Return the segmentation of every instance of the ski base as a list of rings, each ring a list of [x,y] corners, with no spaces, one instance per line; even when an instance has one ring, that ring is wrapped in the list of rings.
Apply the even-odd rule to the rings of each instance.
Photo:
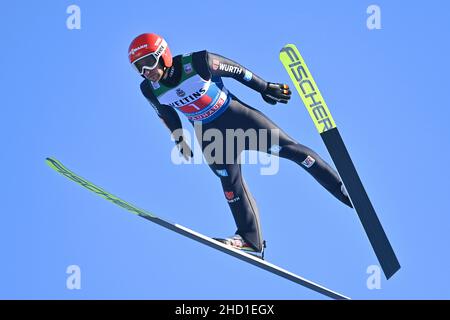
[[[357,213],[380,264],[383,271],[388,280],[400,269],[400,264],[381,224],[356,170],[348,152],[337,128],[334,128],[321,134],[324,142],[330,154],[332,154],[333,161],[339,173],[350,196],[353,205]]]

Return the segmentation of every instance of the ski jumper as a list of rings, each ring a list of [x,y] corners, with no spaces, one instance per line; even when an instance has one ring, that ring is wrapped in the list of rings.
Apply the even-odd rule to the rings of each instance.
[[[192,124],[199,121],[202,123],[202,133],[209,129],[219,130],[226,139],[226,129],[242,130],[255,129],[258,133],[267,132],[266,143],[259,143],[261,136],[257,135],[258,143],[252,145],[246,140],[244,144],[235,146],[232,164],[228,161],[218,162],[207,158],[208,165],[221,182],[225,196],[234,218],[237,228],[236,233],[240,235],[258,251],[262,251],[263,241],[259,213],[256,203],[241,173],[241,165],[238,160],[243,150],[256,150],[291,160],[307,171],[327,190],[346,205],[351,206],[349,199],[341,192],[342,181],[336,171],[311,149],[299,143],[289,136],[264,114],[241,101],[224,87],[221,77],[230,77],[261,93],[267,88],[267,82],[239,64],[222,56],[205,51],[200,51],[189,54],[175,56],[171,67],[166,70],[167,76],[156,83],[146,79],[140,85],[142,92],[171,132],[183,128],[177,111],[183,113]],[[272,143],[271,129],[279,130],[278,143]],[[203,152],[212,141],[201,141],[197,133],[198,140]],[[222,153],[227,160],[226,142],[224,140]],[[259,131],[262,128],[268,131]]]

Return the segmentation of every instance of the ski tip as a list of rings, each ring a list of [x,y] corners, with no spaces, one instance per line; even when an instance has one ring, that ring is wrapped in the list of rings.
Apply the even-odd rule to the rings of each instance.
[[[297,47],[293,44],[289,43],[285,45],[284,45],[282,49],[280,49],[280,53],[282,52],[287,48],[295,48]]]
[[[59,162],[59,161],[52,157],[46,157],[45,160],[47,165],[51,168],[57,170],[58,165],[59,167],[63,165]]]
[[[52,157],[46,157],[45,160],[48,165],[49,165],[55,162],[56,161],[58,161]]]

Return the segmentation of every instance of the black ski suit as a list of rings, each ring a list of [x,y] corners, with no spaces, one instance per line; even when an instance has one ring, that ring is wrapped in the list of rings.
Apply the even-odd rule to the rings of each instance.
[[[247,150],[257,150],[291,160],[307,171],[327,190],[342,202],[351,207],[351,201],[341,191],[342,182],[336,171],[311,149],[299,143],[289,136],[272,121],[261,112],[243,102],[227,91],[227,99],[221,107],[220,115],[210,120],[202,121],[201,132],[195,131],[203,152],[212,141],[203,141],[199,139],[207,129],[217,129],[226,137],[226,129],[257,130],[258,133],[267,132],[267,136],[263,137],[269,143],[260,143],[261,135],[256,135],[258,140],[257,144],[251,143],[246,139],[244,144],[236,144],[233,153],[233,161],[218,162],[213,159],[206,159],[211,169],[220,179],[226,199],[232,212],[237,228],[236,233],[240,235],[252,246],[258,251],[262,251],[263,241],[257,205],[241,173],[241,165],[238,160],[242,151]],[[185,79],[182,72],[192,67],[203,80],[210,81],[221,89],[224,88],[220,77],[230,77],[251,88],[263,94],[266,90],[268,83],[250,71],[239,64],[222,56],[205,51],[193,52],[191,64],[187,68],[181,55],[174,57],[173,66],[165,70],[166,78],[156,85],[145,79],[141,84],[142,92],[172,133],[182,127],[180,119],[175,109],[186,106],[189,102],[187,97],[169,105],[160,103],[160,98],[155,93],[155,89],[162,85],[177,91],[180,97],[184,92],[178,87]],[[272,140],[271,129],[279,131],[278,140],[276,144]],[[224,142],[222,153],[227,160],[227,148]],[[195,123],[191,117],[190,122]]]

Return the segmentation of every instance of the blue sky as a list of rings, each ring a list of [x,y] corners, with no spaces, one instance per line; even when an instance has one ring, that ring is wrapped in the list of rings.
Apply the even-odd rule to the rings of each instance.
[[[285,1],[278,7],[271,2],[233,0],[222,3],[195,1],[150,2],[66,1],[17,2],[4,4],[0,28],[3,41],[1,83],[2,90],[1,163],[3,181],[0,232],[0,298],[65,299],[323,299],[320,295],[145,221],[105,201],[60,176],[45,165],[45,157],[54,156],[76,172],[117,195],[160,216],[210,236],[230,235],[236,229],[218,180],[206,165],[175,166],[169,157],[173,145],[167,131],[139,91],[140,78],[127,62],[128,43],[141,32],[155,32],[165,36],[174,54],[207,49],[233,59],[270,82],[290,82],[278,58],[279,49],[288,42],[297,44],[328,104],[367,191],[402,264],[400,272],[387,282],[383,277],[380,290],[368,290],[366,268],[378,263],[355,212],[340,204],[299,167],[286,160],[281,160],[278,175],[262,176],[257,165],[247,165],[242,171],[259,206],[265,238],[268,243],[267,260],[302,276],[356,299],[450,299],[449,216],[449,136],[448,55],[448,2],[366,1]],[[293,137],[331,161],[324,145],[297,94],[288,105],[269,106],[257,93],[227,78],[224,84],[241,99],[265,113]],[[381,7],[382,30],[370,30],[366,27],[367,7],[373,3]],[[81,290],[66,289],[66,267],[77,264],[81,269]],[[66,29],[67,9],[72,3],[81,7],[81,30]]]

